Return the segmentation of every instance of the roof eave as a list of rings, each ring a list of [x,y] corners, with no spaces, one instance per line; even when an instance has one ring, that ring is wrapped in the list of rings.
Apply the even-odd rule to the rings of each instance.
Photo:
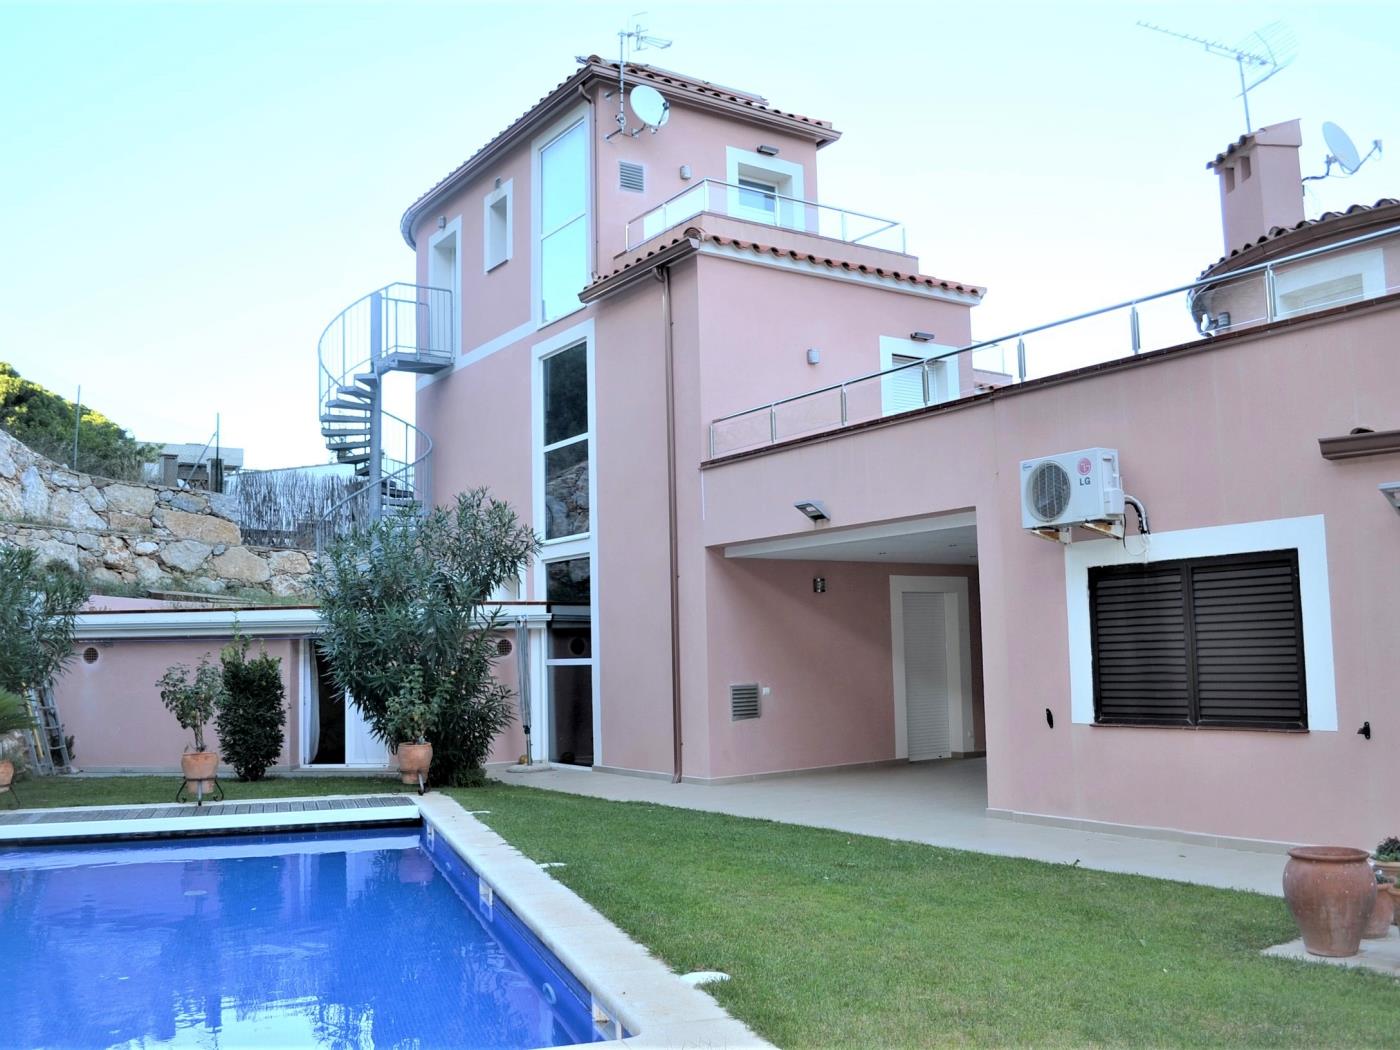
[[[643,280],[664,266],[671,265],[694,255],[699,251],[700,243],[691,230],[687,230],[679,239],[631,265],[597,281],[585,288],[580,294],[579,299],[587,304],[609,297]]]

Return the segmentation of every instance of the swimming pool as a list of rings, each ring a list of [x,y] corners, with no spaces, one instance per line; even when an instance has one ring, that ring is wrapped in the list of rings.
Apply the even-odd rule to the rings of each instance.
[[[483,1047],[519,1049],[601,1041],[587,991],[429,826],[422,825],[371,830],[223,836],[0,850],[0,1045],[31,1047],[173,1046]]]

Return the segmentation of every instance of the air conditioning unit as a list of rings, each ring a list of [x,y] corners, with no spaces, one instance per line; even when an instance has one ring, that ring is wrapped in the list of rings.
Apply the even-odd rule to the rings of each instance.
[[[1090,448],[1021,462],[1022,528],[1045,534],[1049,529],[1065,540],[1071,527],[1093,523],[1104,532],[1103,524],[1122,526],[1125,502],[1121,481],[1117,449]]]

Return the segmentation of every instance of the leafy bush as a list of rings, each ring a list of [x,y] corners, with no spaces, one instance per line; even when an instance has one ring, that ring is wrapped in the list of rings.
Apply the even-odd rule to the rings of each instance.
[[[239,635],[221,651],[222,692],[217,702],[216,725],[223,759],[234,768],[240,781],[259,781],[280,754],[284,743],[285,693],[281,671],[281,661],[263,651],[252,659],[248,659],[249,640]]]
[[[497,652],[492,633],[498,626],[494,606],[482,606],[503,581],[514,577],[538,549],[538,540],[507,505],[480,489],[459,495],[453,508],[434,508],[422,520],[391,516],[336,542],[318,559],[314,579],[325,625],[319,643],[337,685],[347,691],[377,738],[392,746],[399,726],[390,720],[390,702],[412,687],[414,671],[421,675],[421,696],[432,709],[426,739],[434,745],[433,781],[459,786],[478,780],[493,739],[512,719],[511,692],[491,676]]]
[[[10,734],[22,731],[31,731],[37,728],[31,713],[29,704],[25,697],[13,691],[0,689],[0,761],[7,760],[13,761],[18,765],[20,761],[20,751],[15,742],[9,738]]]
[[[1391,836],[1384,839],[1377,845],[1374,855],[1376,860],[1387,862],[1400,862],[1400,837]]]
[[[74,618],[87,597],[87,592],[78,579],[65,569],[40,567],[34,550],[0,545],[0,688],[19,693],[47,686],[73,655]]]
[[[22,378],[11,365],[0,361],[0,426],[37,453],[54,461],[91,474],[122,480],[140,480],[143,467],[157,458],[160,446],[136,441],[127,431],[100,413],[84,407],[79,421],[77,462],[73,462],[74,417],[78,406],[38,384]]]
[[[388,702],[386,709],[386,727],[392,743],[424,743],[429,730],[435,720],[436,712],[434,699],[424,695],[422,669],[414,666],[406,674],[400,689]]]
[[[221,672],[209,664],[207,658],[201,658],[192,678],[189,668],[180,664],[172,665],[157,682],[163,704],[176,718],[181,727],[192,732],[196,752],[205,752],[204,728],[213,716],[223,694],[223,682]]]

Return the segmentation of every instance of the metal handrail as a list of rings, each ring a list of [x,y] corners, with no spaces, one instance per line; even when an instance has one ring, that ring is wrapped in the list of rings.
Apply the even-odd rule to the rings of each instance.
[[[712,456],[714,444],[714,427],[718,424],[762,412],[771,412],[780,406],[846,389],[852,385],[890,375],[962,354],[993,347],[1034,334],[1128,308],[1133,310],[1131,330],[1134,354],[1140,349],[1140,334],[1138,330],[1136,309],[1139,305],[1182,293],[1222,286],[1253,274],[1264,273],[1271,287],[1275,269],[1294,263],[1399,234],[1400,225],[1394,225],[1326,245],[1202,278],[1161,291],[1137,297],[1054,321],[1018,329],[993,339],[984,340],[899,366],[863,374],[843,381],[711,419],[710,426]],[[1268,307],[1271,316],[1274,308],[1271,297]]]
[[[859,244],[892,229],[900,229],[900,253],[905,252],[907,241],[903,225],[900,221],[806,199],[789,196],[776,191],[758,191],[738,184],[711,178],[704,178],[627,222],[625,232],[628,251],[697,214],[711,210],[709,187],[721,187],[727,190],[759,192],[778,201],[840,214],[844,233],[847,215],[881,224],[875,229],[852,238],[843,235],[839,239],[847,243]],[[658,213],[665,215],[666,210],[674,204],[691,195],[703,196],[703,205],[667,224],[663,229],[647,236],[643,225],[643,237],[635,242],[632,237],[633,226]],[[778,229],[794,229],[777,222]],[[792,232],[809,232],[804,229]]]
[[[414,493],[416,498],[429,489],[430,456],[433,448],[433,443],[428,433],[385,409],[382,414],[385,418],[400,424],[413,434],[413,440],[422,443],[422,452],[418,457],[394,470],[381,475],[377,483],[391,491],[397,481],[401,487]],[[323,550],[342,517],[341,510],[357,500],[368,500],[370,482],[367,482],[327,508],[315,525],[317,550]],[[357,523],[352,509],[348,515],[352,527]]]

